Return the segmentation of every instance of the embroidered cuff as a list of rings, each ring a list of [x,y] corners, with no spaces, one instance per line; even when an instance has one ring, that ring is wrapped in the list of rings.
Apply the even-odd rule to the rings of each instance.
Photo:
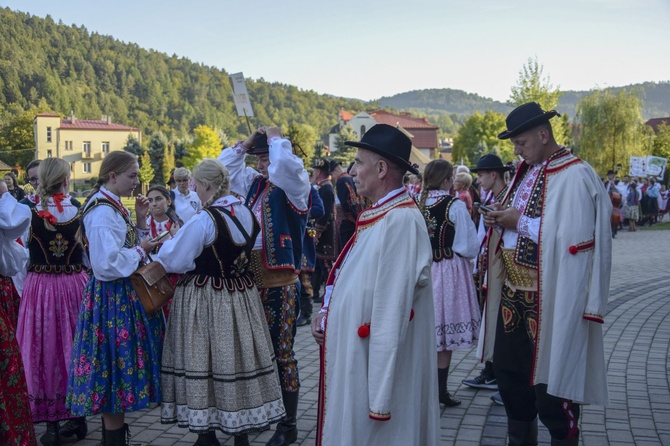
[[[583,316],[584,319],[590,321],[602,324],[604,323],[604,317],[600,315],[589,313],[585,313]]]
[[[139,255],[140,255],[140,259],[142,262],[146,262],[148,260],[148,256],[146,252],[139,246],[135,246],[134,248]]]
[[[523,215],[522,214],[519,218],[517,225],[517,233],[522,236],[529,238],[531,237],[530,230],[530,223],[532,219],[530,217]]]
[[[232,149],[239,155],[246,153],[246,149],[242,144],[243,140],[242,142],[241,140],[236,142]]]
[[[381,413],[370,410],[369,413],[369,418],[373,420],[380,421],[387,421],[391,419],[391,414],[390,412],[386,413]]]

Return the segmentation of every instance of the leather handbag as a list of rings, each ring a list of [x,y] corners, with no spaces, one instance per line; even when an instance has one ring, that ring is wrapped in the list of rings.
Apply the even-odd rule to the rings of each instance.
[[[151,262],[136,270],[129,278],[148,316],[167,304],[174,294],[174,287],[168,279],[166,271],[161,263],[157,262]]]

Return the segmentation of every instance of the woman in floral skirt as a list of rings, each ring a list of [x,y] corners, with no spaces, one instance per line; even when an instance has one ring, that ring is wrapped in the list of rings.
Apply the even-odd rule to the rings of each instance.
[[[128,425],[124,423],[124,413],[140,410],[160,401],[159,379],[163,331],[163,321],[160,312],[147,315],[128,277],[147,259],[147,255],[156,245],[150,240],[146,226],[146,216],[149,206],[148,199],[140,195],[136,200],[137,228],[133,225],[128,211],[121,203],[121,197],[130,195],[138,184],[139,167],[135,155],[122,151],[116,151],[106,155],[102,163],[98,181],[83,207],[82,220],[82,242],[86,248],[92,272],[85,289],[74,342],[72,364],[69,374],[67,404],[74,416],[103,415],[103,436],[106,446],[127,445],[129,436]]]
[[[28,253],[15,240],[30,226],[30,211],[27,206],[18,204],[15,198],[9,193],[5,182],[0,180],[0,353],[0,444],[11,446],[37,445],[31,416],[23,364],[19,347],[15,336],[18,311],[18,294],[10,278],[24,268],[28,259]]]

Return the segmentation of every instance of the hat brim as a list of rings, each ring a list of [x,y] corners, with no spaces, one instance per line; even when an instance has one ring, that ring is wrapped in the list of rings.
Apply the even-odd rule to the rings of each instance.
[[[498,135],[498,139],[508,139],[518,135],[543,123],[547,121],[553,117],[559,115],[557,111],[552,110],[540,115],[535,117],[521,124],[515,128],[511,130],[507,130],[503,132]]]
[[[497,167],[490,167],[474,168],[470,168],[470,171],[475,173],[479,172],[490,171],[507,171],[511,169],[509,166],[499,166]]]
[[[345,145],[364,149],[369,150],[382,156],[392,162],[408,171],[414,174],[418,174],[419,170],[410,163],[402,158],[384,151],[376,147],[369,144],[363,142],[353,141],[345,141]]]

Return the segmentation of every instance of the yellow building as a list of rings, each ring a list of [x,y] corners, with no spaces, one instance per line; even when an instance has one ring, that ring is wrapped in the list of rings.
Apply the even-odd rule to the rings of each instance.
[[[44,159],[50,157],[59,157],[69,162],[72,169],[71,181],[76,185],[98,177],[101,163],[104,156],[112,151],[123,150],[130,135],[141,142],[141,133],[139,129],[111,122],[111,117],[103,116],[101,120],[90,120],[78,119],[72,114],[66,119],[61,119],[59,114],[51,113],[39,113],[34,121],[35,155],[36,159]]]

